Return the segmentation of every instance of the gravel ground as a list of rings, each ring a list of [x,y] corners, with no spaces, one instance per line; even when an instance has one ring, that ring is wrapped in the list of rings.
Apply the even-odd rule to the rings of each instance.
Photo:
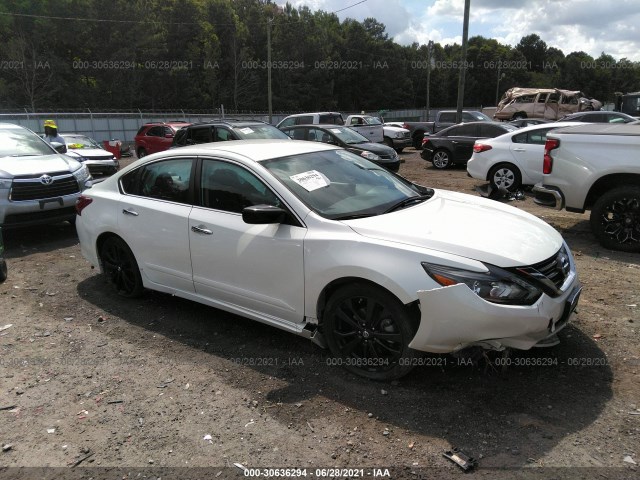
[[[640,448],[640,351],[638,347],[640,315],[640,256],[602,249],[590,233],[587,216],[539,208],[528,194],[510,204],[544,218],[562,233],[574,252],[584,289],[573,324],[560,333],[561,344],[553,348],[486,356],[475,363],[446,355],[425,357],[425,364],[398,382],[380,383],[363,380],[327,363],[329,354],[304,339],[252,321],[165,294],[146,292],[142,299],[128,300],[115,295],[82,257],[74,227],[64,224],[4,232],[9,278],[0,288],[0,327],[11,325],[0,332],[0,478],[238,478],[242,476],[348,478],[383,476],[387,478],[454,478],[464,473],[442,455],[455,447],[478,461],[473,478],[639,478]],[[479,182],[467,177],[464,167],[438,172],[408,148],[399,173],[421,184],[474,194]],[[244,473],[236,464],[259,470]]]

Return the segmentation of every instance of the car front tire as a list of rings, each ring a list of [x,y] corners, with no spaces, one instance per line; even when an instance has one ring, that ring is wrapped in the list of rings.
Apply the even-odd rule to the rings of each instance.
[[[146,156],[147,154],[146,149],[142,148],[139,148],[136,153],[138,158],[142,158]]]
[[[410,349],[408,345],[417,331],[417,321],[410,311],[396,298],[386,290],[372,285],[356,283],[339,288],[329,299],[323,320],[323,332],[336,365],[342,366],[354,374],[374,380],[388,381],[402,377],[411,371],[420,352]]]
[[[599,197],[592,208],[590,218],[591,229],[601,245],[609,249],[627,252],[640,252],[640,187],[634,186],[622,186],[609,191]]]
[[[134,255],[126,243],[118,237],[112,236],[105,240],[101,246],[100,251],[100,258],[105,276],[108,282],[114,286],[118,294],[124,297],[131,298],[137,297],[141,295],[143,291],[143,285],[138,265]]]

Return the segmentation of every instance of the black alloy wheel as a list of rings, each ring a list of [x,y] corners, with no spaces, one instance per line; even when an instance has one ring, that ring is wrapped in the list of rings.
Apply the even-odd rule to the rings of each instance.
[[[342,366],[351,372],[370,379],[384,381],[396,379],[406,375],[414,366],[413,360],[419,356],[420,352],[410,349],[408,345],[417,331],[417,321],[408,309],[387,291],[374,286],[362,284],[353,284],[341,288],[332,295],[328,303],[324,317],[323,330],[336,365]]]
[[[108,282],[114,286],[118,294],[124,297],[131,298],[137,297],[141,295],[143,291],[143,285],[138,265],[133,254],[130,249],[124,241],[117,237],[109,237],[102,245],[100,251],[100,257],[104,273]]]
[[[591,212],[590,220],[592,231],[602,245],[606,248],[628,252],[640,252],[640,186],[622,186],[605,193],[596,201]]]

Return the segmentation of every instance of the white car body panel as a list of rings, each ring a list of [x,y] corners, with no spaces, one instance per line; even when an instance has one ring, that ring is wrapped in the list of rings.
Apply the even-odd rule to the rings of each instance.
[[[347,278],[368,280],[388,290],[404,304],[419,302],[422,314],[420,326],[410,345],[414,349],[435,352],[451,352],[472,344],[489,344],[494,348],[529,348],[554,332],[548,326],[558,321],[565,309],[567,297],[579,284],[570,252],[571,271],[558,298],[543,294],[533,305],[521,306],[492,304],[479,297],[463,284],[443,288],[424,271],[422,261],[477,272],[487,272],[484,262],[504,268],[531,265],[553,257],[564,244],[561,235],[543,221],[516,208],[478,197],[439,190],[427,201],[383,215],[343,221],[327,219],[312,211],[259,164],[260,160],[335,149],[331,146],[312,142],[272,141],[240,141],[181,148],[180,155],[225,158],[244,166],[272,187],[299,220],[301,227],[283,224],[249,225],[237,214],[163,201],[158,211],[158,201],[119,193],[118,178],[145,163],[178,155],[170,151],[143,158],[85,193],[94,200],[76,222],[82,253],[92,264],[101,267],[96,249],[98,236],[109,231],[128,242],[142,271],[144,286],[236,313],[293,332],[310,335],[305,326],[322,321],[318,306],[324,290],[331,282]],[[192,227],[209,229],[212,235],[193,232]],[[124,209],[133,209],[139,216],[123,214]],[[147,211],[155,203],[157,212]]]
[[[289,322],[300,323],[304,318],[304,285],[303,240],[306,233],[306,228],[281,224],[247,225],[239,214],[194,207],[189,219],[189,240],[196,293],[201,296],[215,298],[232,305],[243,306]],[[204,228],[213,231],[211,235],[193,232],[192,227]]]
[[[144,280],[157,284],[166,285],[181,291],[195,293],[189,248],[177,248],[178,245],[189,245],[188,217],[193,206],[165,201],[125,195],[120,203],[117,214],[118,220],[118,232],[135,254]],[[151,207],[159,203],[162,207],[161,211]]]

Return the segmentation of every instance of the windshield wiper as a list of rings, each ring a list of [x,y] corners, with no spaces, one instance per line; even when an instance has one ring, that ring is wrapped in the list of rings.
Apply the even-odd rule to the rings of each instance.
[[[384,214],[389,213],[404,207],[408,206],[413,203],[422,202],[430,199],[433,195],[418,195],[420,196],[415,196],[404,199],[395,204],[383,212]]]
[[[333,220],[349,220],[354,219],[365,218],[373,216],[374,214],[369,213],[367,214],[356,214],[348,215],[340,217],[333,218]]]

